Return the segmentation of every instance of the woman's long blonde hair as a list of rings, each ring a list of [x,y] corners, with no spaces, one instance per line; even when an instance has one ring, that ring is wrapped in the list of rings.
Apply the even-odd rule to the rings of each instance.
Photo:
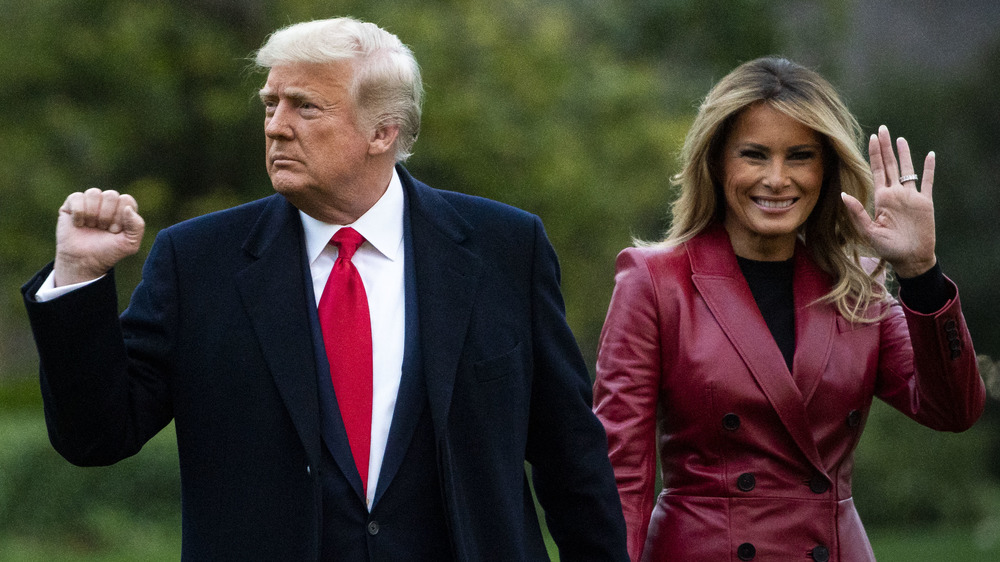
[[[817,73],[783,58],[766,57],[743,63],[715,85],[702,103],[681,151],[682,170],[671,179],[680,192],[672,207],[672,224],[661,245],[677,245],[689,240],[715,221],[722,221],[725,214],[725,200],[722,189],[721,152],[736,116],[753,104],[764,103],[820,133],[823,144],[824,173],[822,190],[816,206],[799,232],[816,264],[834,278],[833,288],[822,300],[836,305],[841,315],[853,322],[870,322],[878,317],[867,313],[869,306],[886,298],[885,286],[877,280],[883,275],[885,263],[881,260],[873,273],[866,272],[860,262],[861,255],[869,253],[865,239],[852,223],[840,195],[841,190],[863,202],[871,201],[872,183],[870,169],[860,150],[865,140],[859,124],[840,99],[833,87]]]

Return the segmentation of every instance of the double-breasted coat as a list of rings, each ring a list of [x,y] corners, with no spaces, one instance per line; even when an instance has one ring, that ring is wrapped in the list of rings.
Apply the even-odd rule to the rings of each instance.
[[[830,304],[816,302],[830,290],[831,278],[816,266],[801,243],[795,250],[793,283],[796,348],[790,373],[741,272],[724,228],[715,224],[688,242],[671,248],[627,248],[617,259],[616,284],[600,343],[595,388],[595,410],[605,426],[628,531],[628,547],[632,560],[674,561],[769,560],[875,560],[851,496],[853,454],[876,396],[920,423],[938,430],[962,431],[970,427],[982,412],[986,395],[957,294],[934,314],[919,314],[892,300],[869,312],[887,314],[873,323],[850,323]],[[662,463],[663,490],[653,502],[657,451]]]

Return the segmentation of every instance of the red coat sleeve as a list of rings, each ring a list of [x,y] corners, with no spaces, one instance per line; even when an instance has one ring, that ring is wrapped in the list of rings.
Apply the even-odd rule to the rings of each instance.
[[[981,415],[985,405],[985,387],[979,373],[976,355],[961,309],[957,288],[949,279],[955,294],[937,313],[921,314],[898,302],[893,303],[886,318],[881,323],[881,343],[879,357],[879,374],[875,391],[877,396],[916,421],[935,430],[960,432],[970,428]]]
[[[594,394],[594,408],[608,435],[609,451],[626,520],[628,552],[632,560],[638,560],[642,552],[653,507],[656,463],[656,416],[661,374],[662,342],[670,339],[663,337],[655,286],[641,250],[626,249],[619,255],[616,266],[615,287],[599,343]]]

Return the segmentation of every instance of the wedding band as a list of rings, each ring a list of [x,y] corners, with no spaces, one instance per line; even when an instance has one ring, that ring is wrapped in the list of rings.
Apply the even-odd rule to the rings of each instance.
[[[899,180],[900,184],[902,184],[909,181],[912,181],[916,182],[918,178],[918,174],[911,174],[909,175],[905,175],[900,177]]]

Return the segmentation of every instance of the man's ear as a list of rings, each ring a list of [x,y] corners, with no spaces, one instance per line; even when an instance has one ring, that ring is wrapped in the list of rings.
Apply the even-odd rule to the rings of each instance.
[[[393,150],[395,141],[399,133],[399,125],[384,125],[375,129],[369,143],[369,154],[373,156],[383,154],[389,151]]]

